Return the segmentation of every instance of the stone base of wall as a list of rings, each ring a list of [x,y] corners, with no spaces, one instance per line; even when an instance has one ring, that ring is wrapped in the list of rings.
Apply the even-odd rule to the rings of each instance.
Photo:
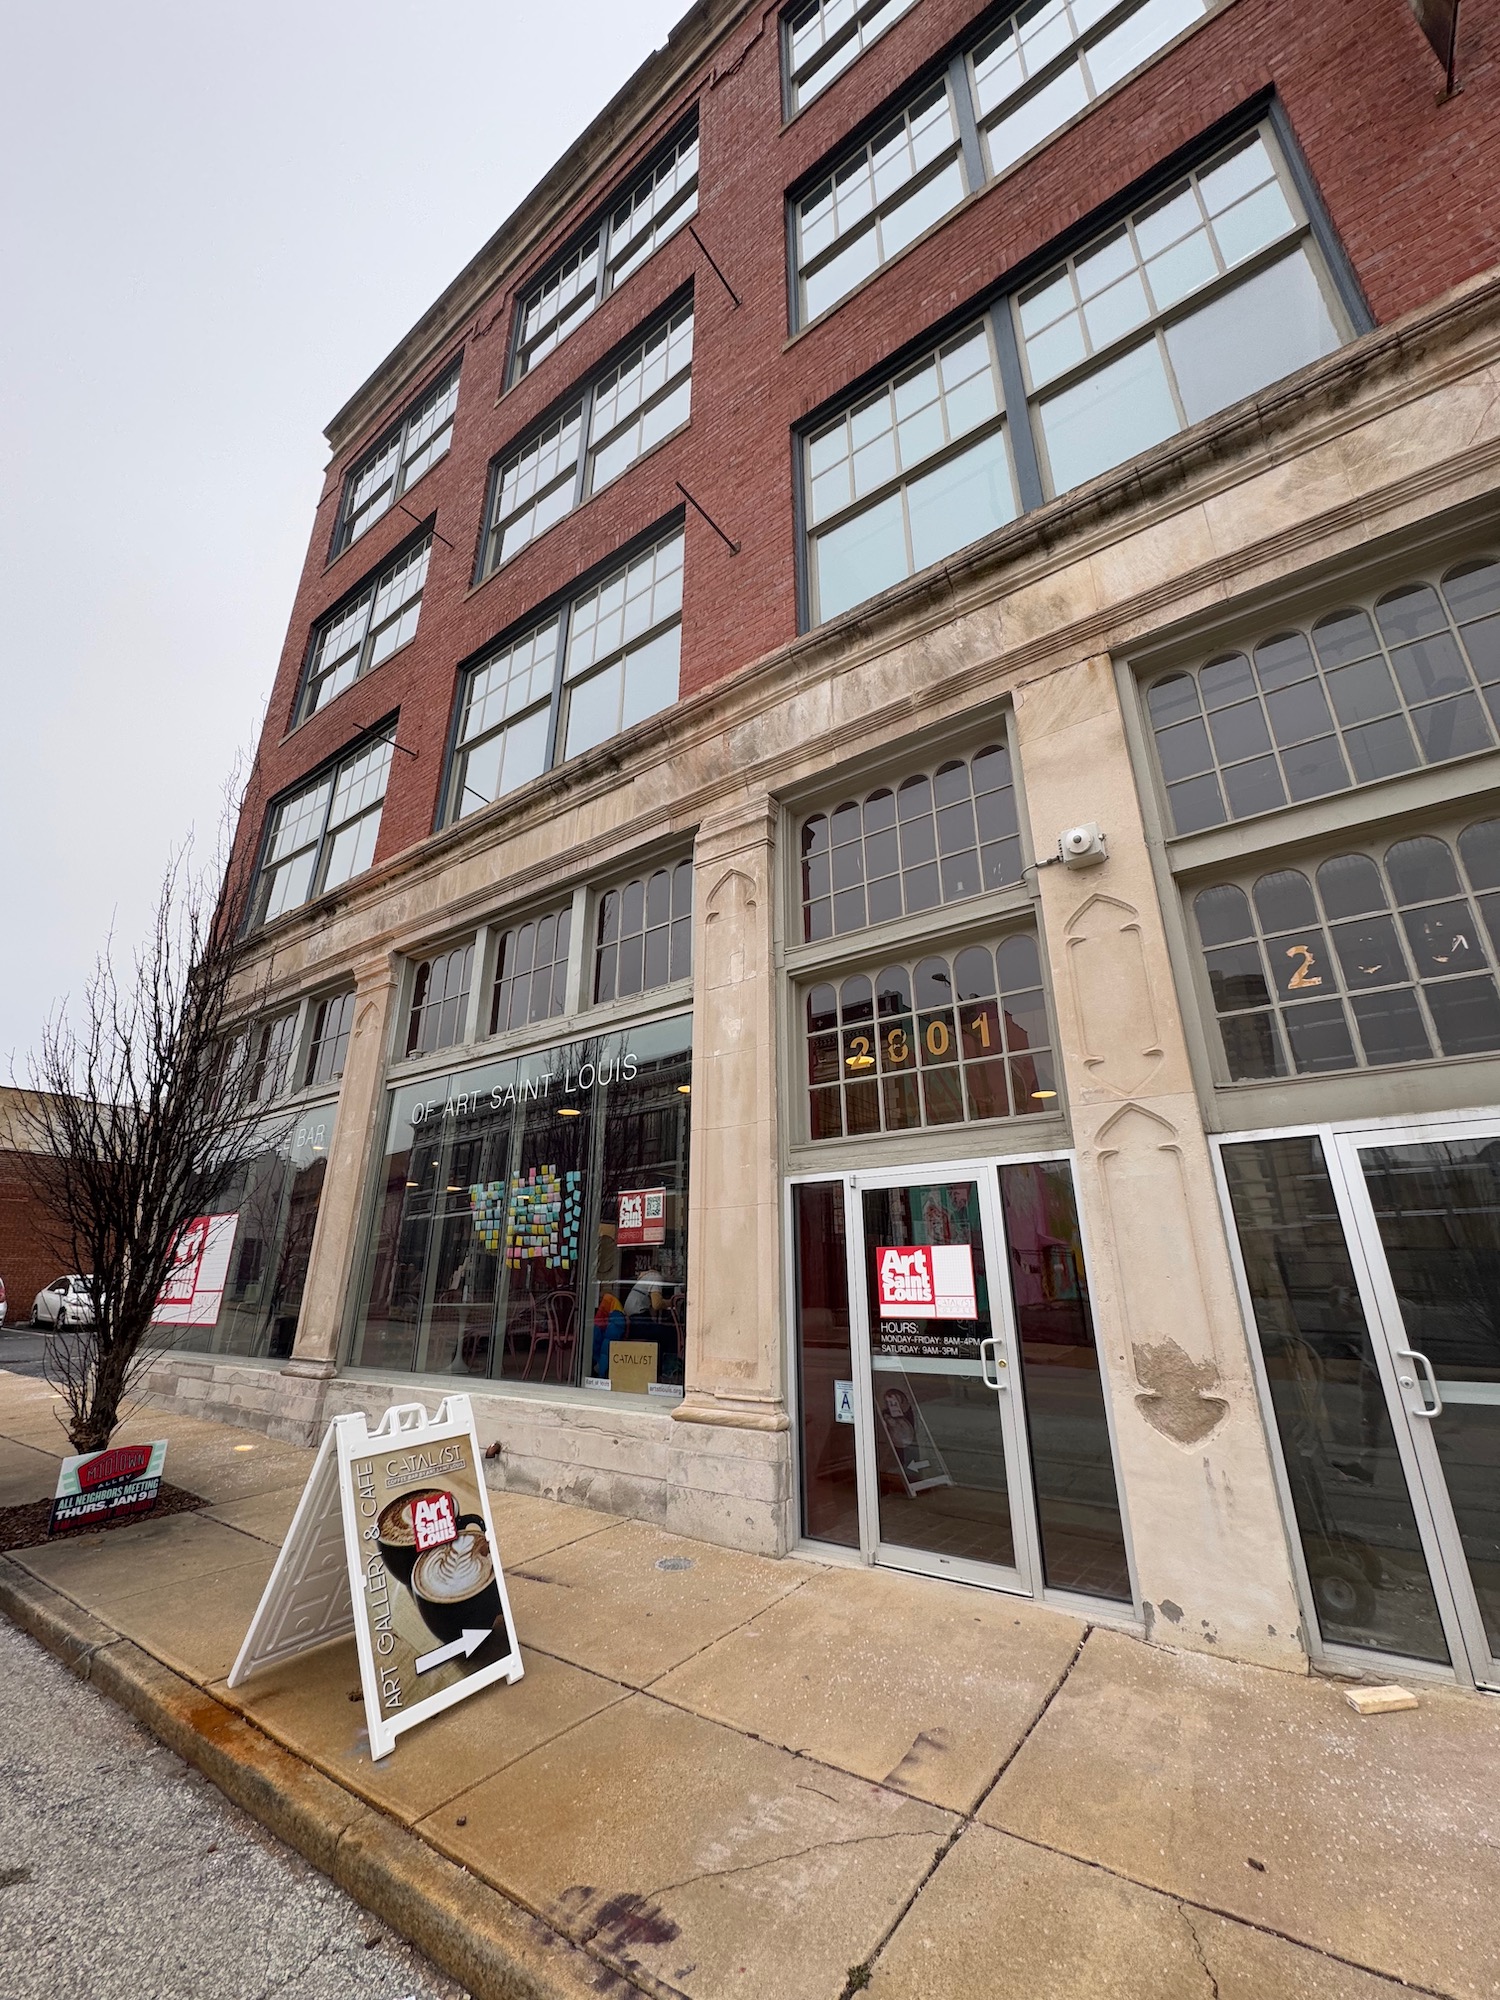
[[[674,1422],[669,1409],[514,1396],[468,1384],[482,1450],[499,1443],[499,1456],[485,1461],[486,1482],[494,1489],[532,1494],[647,1521],[667,1531],[762,1555],[786,1554],[796,1535],[790,1433]],[[285,1372],[281,1364],[176,1352],[160,1357],[145,1387],[150,1401],[188,1414],[251,1428],[282,1441],[314,1445],[332,1416],[360,1410],[373,1423],[392,1403],[420,1401],[433,1411],[444,1392],[406,1377],[338,1376],[328,1379]]]

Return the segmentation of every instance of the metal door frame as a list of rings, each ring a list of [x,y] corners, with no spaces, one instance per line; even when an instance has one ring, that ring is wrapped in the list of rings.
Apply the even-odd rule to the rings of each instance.
[[[1432,1143],[1445,1137],[1500,1136],[1500,1113],[1469,1110],[1400,1119],[1390,1117],[1262,1128],[1210,1136],[1210,1146],[1247,1340],[1311,1656],[1336,1666],[1388,1663],[1405,1673],[1476,1686],[1486,1684],[1474,1671],[1476,1661],[1488,1665],[1491,1657],[1436,1447],[1428,1426],[1413,1414],[1399,1382],[1396,1355],[1405,1342],[1405,1331],[1357,1153],[1378,1145]],[[1324,1640],[1305,1562],[1277,1420],[1222,1156],[1225,1147],[1292,1138],[1319,1139],[1350,1259],[1450,1659],[1452,1666]]]

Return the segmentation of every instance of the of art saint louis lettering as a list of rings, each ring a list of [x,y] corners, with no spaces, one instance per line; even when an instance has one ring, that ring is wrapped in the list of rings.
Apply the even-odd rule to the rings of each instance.
[[[437,1118],[454,1119],[469,1117],[483,1110],[499,1110],[523,1102],[546,1102],[591,1095],[616,1083],[633,1081],[639,1071],[639,1058],[629,1050],[622,1055],[583,1063],[575,1070],[568,1066],[543,1076],[494,1086],[490,1091],[458,1092],[443,1100],[432,1099],[415,1104],[408,1117],[414,1128]]]

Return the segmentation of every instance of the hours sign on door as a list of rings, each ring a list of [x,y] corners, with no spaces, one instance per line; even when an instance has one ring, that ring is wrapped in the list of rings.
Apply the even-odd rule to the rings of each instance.
[[[880,1318],[975,1320],[978,1314],[972,1249],[967,1245],[932,1245],[928,1246],[879,1246],[876,1253],[878,1307]]]

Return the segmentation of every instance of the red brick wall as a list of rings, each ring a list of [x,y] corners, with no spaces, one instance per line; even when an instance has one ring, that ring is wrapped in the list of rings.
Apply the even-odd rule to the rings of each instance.
[[[8,1304],[6,1323],[10,1328],[29,1318],[34,1297],[45,1285],[68,1271],[68,1258],[48,1205],[38,1200],[26,1177],[27,1163],[19,1154],[0,1150],[0,1277],[6,1288]]]
[[[469,325],[453,450],[406,498],[414,514],[438,516],[428,581],[417,641],[284,739],[313,621],[413,530],[410,517],[395,510],[331,565],[326,564],[345,468],[380,430],[374,424],[328,474],[280,665],[240,837],[258,840],[266,801],[398,705],[401,743],[417,755],[394,758],[377,857],[384,860],[432,831],[459,661],[677,505],[680,479],[742,547],[737,558],[689,512],[681,685],[689,693],[789,640],[796,630],[790,431],[802,416],[1254,95],[1275,86],[1378,321],[1398,317],[1500,259],[1500,0],[1465,0],[1456,97],[1440,104],[1442,73],[1404,0],[1239,0],[788,346],[784,192],[983,12],[973,0],[923,0],[800,117],[782,128],[777,15],[750,13],[691,87],[675,96],[610,184],[620,181],[695,99],[700,104],[701,192],[696,227],[744,303],[736,309],[684,230],[521,384],[502,395],[515,285],[495,295]],[[499,451],[690,278],[697,300],[692,424],[471,591],[489,463]],[[599,200],[591,190],[552,246]],[[541,251],[518,276],[531,279],[547,255]]]

